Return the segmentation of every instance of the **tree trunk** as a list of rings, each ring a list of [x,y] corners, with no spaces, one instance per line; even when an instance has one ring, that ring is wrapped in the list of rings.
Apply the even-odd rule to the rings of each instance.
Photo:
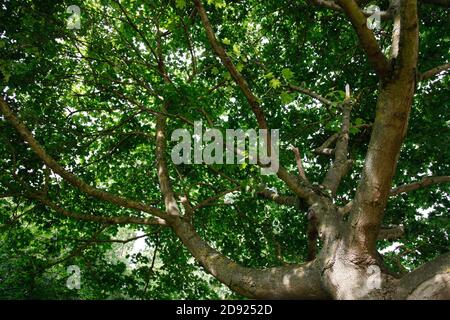
[[[309,208],[319,217],[320,228],[319,233],[323,246],[316,259],[305,264],[271,268],[258,270],[244,267],[228,259],[212,248],[197,234],[191,224],[180,219],[173,226],[174,231],[196,259],[206,270],[224,284],[234,291],[249,298],[266,299],[418,299],[448,299],[450,295],[450,254],[444,255],[430,262],[401,279],[391,274],[378,256],[362,255],[355,255],[355,250],[348,246],[346,239],[346,233],[348,229],[337,207],[328,200],[322,199]]]

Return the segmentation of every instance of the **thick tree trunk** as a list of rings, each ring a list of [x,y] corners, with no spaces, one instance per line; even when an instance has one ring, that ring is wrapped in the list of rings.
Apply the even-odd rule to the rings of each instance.
[[[416,73],[414,68],[403,67],[400,72],[393,71],[391,78],[383,83],[380,91],[376,109],[376,117],[363,171],[363,175],[347,222],[330,198],[322,197],[310,197],[309,214],[315,217],[320,238],[323,244],[321,251],[315,260],[304,265],[262,270],[253,270],[242,267],[220,255],[199,238],[190,225],[178,224],[174,230],[196,258],[211,274],[237,292],[251,298],[348,299],[447,299],[450,295],[450,254],[445,255],[417,270],[402,279],[398,279],[388,271],[376,250],[376,243],[390,191],[402,143],[406,133],[415,89]]]
[[[381,224],[396,168],[402,142],[406,134],[415,86],[415,70],[409,70],[409,74],[404,74],[398,79],[384,85],[379,95],[375,120],[366,158],[362,176],[350,215],[351,227],[347,240],[348,245],[360,253],[365,252],[374,255],[375,245]]]
[[[264,269],[255,269],[243,267],[227,258],[208,245],[195,231],[191,224],[179,219],[173,226],[174,231],[196,259],[206,270],[224,284],[234,291],[242,295],[250,298],[269,299],[324,299],[330,298],[324,289],[322,285],[319,269],[316,261],[300,265],[293,265]]]
[[[355,255],[355,251],[348,247],[345,235],[348,230],[342,216],[339,216],[338,208],[328,200],[321,200],[309,207],[320,219],[319,233],[323,242],[323,248],[315,260],[305,264],[271,268],[267,269],[256,269],[246,268],[228,259],[212,248],[197,234],[191,224],[180,219],[173,225],[174,231],[200,264],[211,274],[234,291],[249,298],[264,299],[424,299],[450,299],[450,254],[441,256],[400,279],[392,275],[387,269],[380,258],[364,255],[365,259],[361,259],[362,255]]]
[[[444,255],[400,280],[388,272],[376,250],[376,244],[403,140],[406,134],[417,80],[418,32],[417,5],[416,1],[403,1],[395,13],[396,29],[394,33],[392,58],[389,62],[381,51],[373,34],[365,25],[366,20],[354,1],[338,1],[356,29],[360,42],[381,80],[374,124],[361,179],[352,206],[347,222],[339,209],[329,197],[314,195],[308,187],[298,185],[282,167],[277,174],[298,196],[303,198],[309,206],[308,215],[312,216],[322,243],[322,250],[314,260],[304,265],[258,270],[253,270],[237,265],[207,245],[195,232],[191,225],[180,220],[173,229],[193,255],[211,274],[237,292],[251,298],[290,298],[309,299],[313,298],[352,299],[408,299],[447,298],[450,294],[449,277],[450,255]],[[346,103],[344,107],[342,131],[335,148],[335,161],[322,185],[334,195],[350,164],[347,154],[351,106]],[[262,112],[246,82],[227,57],[226,53],[217,41],[200,0],[195,1],[211,45],[235,79],[248,99],[258,120],[264,119]],[[261,120],[262,127],[267,128],[266,122]]]

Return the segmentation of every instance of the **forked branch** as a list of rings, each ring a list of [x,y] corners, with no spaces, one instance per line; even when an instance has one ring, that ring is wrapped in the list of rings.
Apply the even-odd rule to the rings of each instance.
[[[394,196],[403,193],[411,192],[412,191],[427,187],[432,185],[444,183],[450,183],[450,176],[434,176],[430,177],[425,177],[422,179],[418,181],[391,189],[390,194],[390,196]]]
[[[218,56],[244,94],[256,117],[260,129],[267,129],[268,127],[264,113],[257,98],[251,90],[247,82],[240,72],[239,72],[221,44],[218,41],[211,25],[207,14],[200,0],[194,0],[194,2],[205,29],[208,40],[217,56]]]
[[[268,129],[268,125],[265,116],[258,99],[253,93],[244,77],[242,75],[237,69],[223,47],[217,39],[206,12],[200,0],[193,0],[203,24],[209,42],[215,53],[219,57],[223,64],[230,73],[237,84],[245,96],[256,118],[260,129]],[[304,198],[308,202],[312,203],[314,198],[317,196],[312,189],[299,184],[295,177],[280,165],[277,175],[280,179],[284,181],[289,188],[300,197]],[[269,140],[268,147],[271,144]]]
[[[341,131],[337,140],[334,155],[335,153],[335,158],[333,163],[328,171],[326,176],[323,182],[323,186],[330,190],[332,195],[336,195],[337,189],[342,179],[347,173],[351,166],[352,162],[348,158],[349,131],[351,122],[350,121],[350,115],[352,107],[352,104],[348,97],[344,103],[342,108],[343,110]]]
[[[446,63],[446,64],[441,65],[431,69],[425,72],[420,75],[419,80],[422,81],[428,80],[440,74],[441,73],[450,69],[450,63]]]
[[[59,214],[66,217],[81,221],[92,222],[96,222],[106,224],[111,224],[124,225],[128,224],[145,225],[154,225],[167,226],[166,221],[160,218],[146,218],[127,216],[119,216],[111,217],[95,215],[90,215],[77,213],[63,208],[59,206],[46,197],[42,195],[34,193],[28,193],[23,196],[36,200],[54,211]]]

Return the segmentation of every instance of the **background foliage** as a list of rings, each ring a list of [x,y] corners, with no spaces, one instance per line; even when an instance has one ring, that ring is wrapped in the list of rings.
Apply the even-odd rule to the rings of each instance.
[[[191,3],[187,0],[165,1],[82,1],[8,0],[0,4],[0,90],[15,101],[12,106],[52,156],[88,183],[131,198],[161,205],[154,155],[154,114],[161,104],[154,93],[172,102],[168,131],[184,127],[192,130],[190,122],[201,120],[217,128],[256,128],[256,122],[244,98],[207,44],[206,36]],[[326,108],[307,96],[289,91],[288,84],[304,85],[338,104],[344,97],[343,89],[348,82],[357,101],[352,116],[354,126],[373,122],[378,83],[360,48],[350,24],[338,13],[317,8],[302,0],[207,0],[207,8],[220,40],[261,101],[271,128],[279,128],[281,135],[281,163],[294,172],[296,163],[288,145],[298,146],[310,181],[321,181],[330,160],[312,152],[339,128],[338,108]],[[46,207],[20,196],[0,198],[0,299],[100,299],[121,298],[163,299],[234,298],[238,297],[202,271],[171,230],[158,227],[100,225],[60,217]],[[285,194],[289,192],[273,177],[259,176],[259,169],[251,165],[171,166],[171,175],[176,193],[187,191],[194,204],[239,186],[241,190],[216,205],[206,207],[196,214],[194,222],[200,235],[227,256],[247,266],[264,267],[304,261],[306,257],[306,220],[304,209],[278,206],[257,196],[254,191],[263,184]],[[450,230],[448,185],[440,185],[391,198],[386,211],[385,224],[403,224],[407,235],[395,243],[380,240],[379,248],[394,272],[405,272],[449,250],[448,230]],[[408,135],[401,153],[395,183],[399,185],[416,180],[425,175],[449,175],[450,157],[449,76],[421,84],[416,95]],[[7,122],[0,120],[0,194],[43,189],[47,170]],[[447,62],[450,22],[447,11],[420,5],[420,71]],[[55,176],[50,176],[49,195],[69,210],[106,216],[129,215],[129,211],[88,197]],[[353,128],[349,150],[356,165],[339,190],[339,200],[343,205],[354,193],[370,135],[370,128]],[[172,84],[163,84],[150,49],[155,48],[158,35],[164,38],[163,52]],[[82,271],[81,291],[66,289],[68,265],[79,265]],[[82,17],[80,30],[67,30],[67,6],[80,5]],[[390,24],[386,22],[376,34],[385,51],[390,39]],[[112,239],[128,239],[144,233],[146,246],[107,242]],[[388,1],[376,1],[382,8]]]

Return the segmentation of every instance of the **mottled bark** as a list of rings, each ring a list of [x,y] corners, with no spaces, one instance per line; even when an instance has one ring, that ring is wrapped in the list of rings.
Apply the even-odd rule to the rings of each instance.
[[[417,3],[411,0],[402,2],[400,10],[401,29],[399,43],[400,49],[392,72],[386,80],[382,81],[377,104],[375,120],[362,174],[350,215],[351,228],[347,241],[360,254],[375,255],[375,246],[377,235],[379,231],[396,168],[401,146],[407,131],[409,117],[416,85],[416,69],[418,53],[418,36]]]
[[[221,254],[206,243],[196,232],[191,224],[186,222],[179,218],[173,225],[173,230],[195,258],[208,272],[231,289],[240,294],[250,298],[273,299],[324,299],[329,298],[326,291],[322,287],[320,276],[320,270],[316,262],[312,262],[300,265],[292,265],[258,270],[244,267],[234,262]]]
[[[438,257],[406,275],[400,280],[395,294],[395,298],[400,299],[407,299],[420,300],[424,299],[443,300],[450,300],[450,253],[448,253]]]

